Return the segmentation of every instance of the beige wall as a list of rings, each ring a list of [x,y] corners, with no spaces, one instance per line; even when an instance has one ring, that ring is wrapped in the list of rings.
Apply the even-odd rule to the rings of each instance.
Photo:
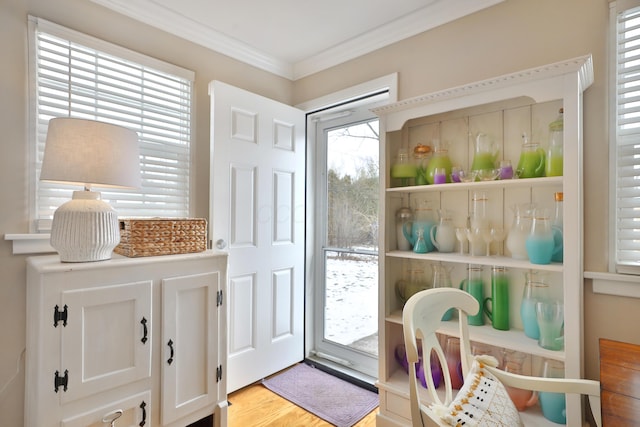
[[[88,0],[0,0],[0,234],[28,232],[26,187],[27,99],[27,71],[26,67],[27,37],[27,15],[31,14],[194,71],[196,75],[195,88],[195,215],[202,218],[208,216],[209,160],[209,106],[208,83],[216,79],[286,103],[291,103],[293,86],[290,81],[259,70],[114,13]],[[23,425],[25,322],[25,256],[11,256],[11,243],[2,239],[0,243],[0,338],[0,427],[18,427]]]
[[[593,54],[595,82],[584,94],[584,136],[585,270],[606,271],[608,263],[608,212],[607,161],[608,157],[606,97],[606,52],[609,0],[507,0],[500,4],[339,66],[296,82],[294,92],[295,102],[301,102],[349,85],[397,71],[399,75],[399,98],[403,99],[491,77],[587,54]],[[640,323],[640,300],[592,294],[590,280],[585,285],[585,353],[586,373],[589,378],[599,378],[598,338],[602,337],[640,343],[640,335],[636,331],[636,325]]]
[[[399,97],[404,98],[498,75],[591,53],[594,60],[595,81],[585,94],[585,190],[585,269],[605,271],[607,263],[607,172],[605,159],[608,155],[606,112],[606,75],[605,60],[608,13],[608,0],[507,0],[499,5],[320,73],[292,83],[110,12],[87,0],[0,0],[0,145],[2,149],[0,159],[0,234],[27,232],[26,169],[27,106],[26,101],[26,15],[32,14],[192,70],[196,71],[195,216],[206,216],[208,203],[209,113],[207,82],[217,79],[283,102],[296,104],[393,72],[399,72]],[[12,256],[9,242],[0,240],[0,381],[0,425],[8,427],[21,426],[24,385],[23,351],[25,346],[25,273],[23,256]],[[589,283],[585,290],[586,365],[588,378],[598,378],[597,340],[600,336],[640,343],[640,338],[631,325],[640,324],[640,301],[633,299],[594,295]]]

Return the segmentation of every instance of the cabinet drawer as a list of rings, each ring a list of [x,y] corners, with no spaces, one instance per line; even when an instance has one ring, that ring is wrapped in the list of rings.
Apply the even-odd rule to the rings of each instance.
[[[103,427],[110,424],[107,420],[113,420],[115,415],[116,411],[122,411],[122,415],[118,417],[115,423],[118,427],[128,427],[151,426],[151,391],[149,390],[105,405],[82,414],[63,419],[61,423],[61,427]]]

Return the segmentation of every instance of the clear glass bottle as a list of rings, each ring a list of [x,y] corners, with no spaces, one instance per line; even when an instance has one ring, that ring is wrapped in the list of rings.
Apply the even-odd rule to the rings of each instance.
[[[489,221],[487,215],[487,206],[488,200],[487,193],[483,191],[477,191],[472,194],[472,197],[471,228],[477,228],[484,229],[489,227]]]
[[[433,265],[433,282],[432,284],[434,288],[451,287],[452,283],[450,274],[453,267],[447,267],[440,262]],[[451,320],[455,309],[451,308],[445,312],[442,318],[443,321]]]
[[[413,214],[412,210],[408,207],[401,207],[396,213],[396,229],[397,249],[404,251],[411,251],[411,244],[405,236],[404,237],[403,228],[405,227],[405,223],[410,223],[413,219]]]
[[[545,176],[563,176],[563,109],[561,108],[558,116],[549,126],[549,144],[545,168]]]
[[[552,230],[554,238],[554,251],[552,257],[552,262],[563,262],[563,192],[554,192],[555,204],[555,211],[554,218],[552,222]]]

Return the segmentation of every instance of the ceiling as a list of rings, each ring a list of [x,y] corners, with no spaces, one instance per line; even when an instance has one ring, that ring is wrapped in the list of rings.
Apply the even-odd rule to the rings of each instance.
[[[505,0],[323,0],[315,2],[306,0],[90,0],[115,11],[274,74],[293,80],[301,78],[493,5]]]

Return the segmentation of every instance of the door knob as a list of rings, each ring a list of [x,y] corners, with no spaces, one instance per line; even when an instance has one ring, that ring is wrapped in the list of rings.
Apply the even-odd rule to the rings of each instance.
[[[216,248],[221,250],[225,248],[226,248],[226,243],[224,239],[218,239],[216,242]]]

